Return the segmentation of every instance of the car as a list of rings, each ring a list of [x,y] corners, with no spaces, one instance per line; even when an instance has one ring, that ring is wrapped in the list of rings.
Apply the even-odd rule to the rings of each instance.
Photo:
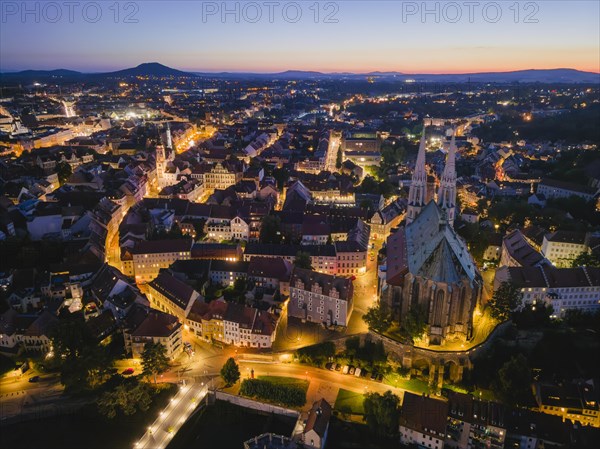
[[[335,371],[337,369],[337,365],[336,363],[332,363],[329,369],[333,371]]]
[[[128,368],[124,370],[123,370],[121,374],[124,375],[130,375],[134,373],[134,369],[132,368]]]
[[[192,347],[191,343],[187,342],[184,342],[184,347],[191,349]]]
[[[360,377],[362,377],[366,378],[369,373],[368,372],[366,369],[362,369],[360,375]]]
[[[361,373],[361,368],[357,367],[354,373],[354,374],[356,377],[360,377]]]
[[[376,371],[373,371],[370,377],[371,380],[376,380],[378,375]]]
[[[325,365],[326,369],[331,370],[332,370],[332,368],[333,364],[330,362],[329,362]]]
[[[355,367],[351,366],[350,365],[348,372],[349,375],[354,375],[355,371]]]
[[[342,366],[341,364],[337,364],[335,368],[335,371],[340,372],[342,370]]]
[[[349,370],[349,366],[348,365],[344,365],[342,369],[342,374],[347,374]]]
[[[37,376],[34,376],[30,378],[29,377],[29,382],[32,383],[38,382],[40,380],[40,376],[36,375]]]
[[[383,374],[378,374],[377,378],[377,382],[382,382],[384,377]]]

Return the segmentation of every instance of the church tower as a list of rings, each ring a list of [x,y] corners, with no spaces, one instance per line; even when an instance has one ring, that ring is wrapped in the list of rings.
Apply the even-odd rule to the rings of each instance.
[[[446,163],[441,177],[438,195],[437,202],[441,209],[445,211],[448,223],[452,226],[455,218],[456,198],[456,180],[455,157],[456,152],[455,137],[455,133],[453,133],[448,153],[446,159]]]
[[[171,132],[170,128],[170,124],[171,123],[167,122],[166,137],[166,146],[167,150],[172,151],[174,150],[173,145]]]
[[[166,158],[165,147],[159,143],[156,147],[156,169],[157,187],[160,189],[166,168]]]
[[[425,136],[426,129],[424,125],[416,163],[409,191],[408,204],[406,218],[406,223],[409,224],[414,220],[426,204],[427,180],[427,174],[425,164],[426,141]]]

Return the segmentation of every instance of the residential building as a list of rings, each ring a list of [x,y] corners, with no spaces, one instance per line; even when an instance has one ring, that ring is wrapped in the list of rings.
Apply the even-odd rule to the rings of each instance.
[[[503,282],[508,282],[519,288],[523,295],[523,305],[527,303],[532,304],[544,303],[552,306],[553,314],[561,317],[569,310],[579,310],[583,312],[594,312],[600,310],[600,268],[590,267],[566,268],[557,268],[550,266],[541,266],[537,267],[500,267],[496,272],[494,283],[495,290]]]
[[[544,179],[538,184],[536,193],[544,195],[546,199],[555,198],[569,198],[572,196],[577,196],[587,201],[591,201],[597,193],[597,189],[590,187],[572,183],[547,178]]]
[[[559,231],[544,235],[541,251],[543,256],[547,259],[555,266],[561,268],[571,267],[573,260],[583,253],[587,252],[586,241],[586,234],[581,232]]]
[[[598,392],[598,388],[593,380],[576,383],[566,384],[559,386],[536,383],[535,388],[535,396],[539,411],[546,414],[560,416],[563,421],[569,420],[575,424],[586,426],[600,427],[600,413]]]
[[[514,230],[506,235],[503,239],[500,266],[522,267],[520,266],[529,267],[538,266],[549,263],[544,257],[544,256],[537,251],[529,242],[520,230]]]
[[[304,443],[304,447],[312,449],[324,449],[327,441],[329,427],[329,423],[332,413],[332,408],[328,402],[323,398],[314,403],[309,412],[304,429],[302,433],[302,442]]]
[[[337,326],[347,326],[353,307],[353,285],[350,279],[295,267],[290,282],[290,298],[287,308],[288,316],[299,318],[305,321]]]
[[[447,402],[431,398],[428,396],[414,394],[410,392],[405,392],[401,410],[400,423],[400,443],[404,445],[415,445],[420,448],[439,449],[443,449],[446,436],[446,430],[449,406]]]
[[[177,317],[154,309],[147,309],[135,327],[124,329],[124,339],[126,352],[134,358],[140,358],[143,352],[145,344],[149,342],[162,344],[165,348],[167,357],[173,360],[183,351],[182,330],[182,326]]]
[[[147,294],[152,307],[175,316],[183,323],[195,301],[203,301],[204,298],[199,293],[186,283],[174,276],[166,272],[161,272],[154,280],[147,284],[148,290]]]
[[[159,240],[143,241],[137,242],[131,251],[133,258],[133,268],[135,279],[137,283],[146,283],[157,277],[161,268],[167,268],[175,261],[181,259],[190,259],[191,255],[193,240],[189,239],[172,239],[170,240]]]

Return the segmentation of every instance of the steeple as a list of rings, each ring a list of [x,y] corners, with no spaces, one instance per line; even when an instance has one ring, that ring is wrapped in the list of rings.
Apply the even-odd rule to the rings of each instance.
[[[172,135],[171,136],[170,124],[171,123],[167,122],[166,139],[166,148],[169,150],[173,150]]]
[[[425,205],[426,201],[427,175],[425,164],[426,143],[425,134],[426,128],[423,124],[423,130],[416,162],[409,191],[408,204],[406,218],[407,224],[410,224],[417,216]]]
[[[456,195],[456,180],[455,157],[456,150],[455,137],[455,130],[452,136],[448,153],[446,159],[446,163],[440,180],[440,184],[437,201],[442,210],[446,212],[448,223],[452,225],[455,217]]]

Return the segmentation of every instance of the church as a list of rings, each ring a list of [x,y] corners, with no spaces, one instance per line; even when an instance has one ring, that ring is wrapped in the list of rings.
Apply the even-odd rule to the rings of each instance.
[[[452,137],[436,200],[427,201],[427,175],[425,163],[425,134],[424,130],[410,187],[405,224],[388,237],[386,245],[387,251],[385,281],[382,286],[380,300],[391,312],[395,321],[402,323],[412,314],[417,312],[426,317],[426,331],[422,338],[426,345],[441,345],[451,341],[465,342],[472,338],[474,308],[481,298],[483,284],[481,276],[464,242],[455,232],[453,226],[456,204],[456,173],[455,166],[456,148],[454,136]]]

